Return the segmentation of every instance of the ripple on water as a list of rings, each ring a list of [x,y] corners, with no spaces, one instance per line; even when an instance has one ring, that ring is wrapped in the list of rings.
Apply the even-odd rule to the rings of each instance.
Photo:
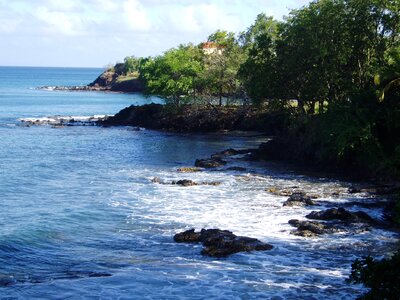
[[[92,128],[64,128],[49,135],[38,149],[24,159],[7,157],[16,167],[4,181],[4,198],[1,211],[0,260],[0,295],[18,298],[129,298],[133,295],[143,298],[192,299],[216,298],[223,299],[263,298],[288,299],[344,299],[355,298],[365,290],[360,286],[346,284],[352,261],[358,256],[377,253],[395,242],[396,236],[392,233],[379,229],[356,233],[339,233],[312,239],[298,237],[289,233],[294,229],[287,223],[289,219],[302,219],[316,207],[289,208],[281,206],[288,197],[275,195],[266,191],[272,187],[279,189],[299,189],[318,195],[322,205],[316,209],[324,209],[357,201],[372,201],[361,195],[347,194],[348,183],[324,179],[315,179],[270,169],[256,163],[239,160],[229,164],[246,167],[247,171],[205,171],[194,173],[178,173],[176,169],[184,165],[192,165],[195,158],[205,156],[239,142],[235,141],[208,140],[206,151],[202,139],[195,140],[181,136],[165,138],[162,133]],[[266,252],[239,253],[223,260],[200,256],[201,245],[175,243],[172,238],[175,233],[190,228],[218,228],[232,230],[235,234],[254,237],[274,245],[274,249]],[[202,185],[188,187],[150,182],[156,176],[167,182],[185,179],[201,182],[221,181],[220,186]],[[361,207],[376,218],[383,212],[373,207]],[[42,136],[43,130],[35,128],[29,134]],[[359,210],[359,206],[353,206],[348,209]],[[153,149],[145,154],[143,149]]]

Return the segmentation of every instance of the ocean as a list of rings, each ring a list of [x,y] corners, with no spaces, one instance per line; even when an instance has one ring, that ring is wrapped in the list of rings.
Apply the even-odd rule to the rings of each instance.
[[[97,92],[44,91],[35,88],[42,86],[86,85],[101,73],[102,69],[64,68],[0,67],[0,299],[322,299],[354,299],[366,290],[361,286],[346,283],[352,261],[359,256],[384,252],[396,242],[396,234],[380,229],[347,233],[341,232],[316,238],[304,238],[293,235],[288,219],[302,219],[316,207],[287,208],[281,205],[288,197],[275,195],[267,189],[299,189],[318,195],[322,205],[318,209],[372,200],[365,195],[346,193],[350,183],[321,177],[312,177],[294,172],[286,167],[234,158],[229,159],[228,166],[243,166],[247,171],[216,170],[193,173],[178,173],[177,167],[193,166],[195,160],[229,148],[254,148],[267,139],[243,134],[216,134],[200,135],[176,134],[124,127],[70,126],[55,129],[51,126],[26,126],[18,119],[62,115],[85,116],[102,114],[111,115],[132,104],[163,103],[158,97],[147,98],[140,94],[125,94]],[[257,238],[274,246],[272,251],[241,253],[219,259],[201,256],[201,245],[174,243],[173,234],[191,228],[217,228],[230,230],[234,233]],[[220,181],[222,185],[185,187],[169,184],[178,179],[189,179],[197,182]],[[350,210],[363,210],[377,218],[383,218],[382,210],[350,205]],[[154,176],[168,184],[152,183]]]

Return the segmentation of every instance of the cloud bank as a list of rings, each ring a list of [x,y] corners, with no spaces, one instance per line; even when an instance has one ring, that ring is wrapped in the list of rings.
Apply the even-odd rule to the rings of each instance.
[[[0,65],[84,66],[101,66],[121,60],[127,55],[145,56],[156,55],[181,43],[193,42],[197,43],[206,39],[208,35],[218,29],[239,32],[251,25],[257,14],[262,12],[280,19],[291,9],[307,4],[308,0],[230,0],[192,0],[165,1],[161,0],[88,0],[84,1],[72,0],[16,0],[10,1],[0,0],[0,36],[3,46],[0,51]]]

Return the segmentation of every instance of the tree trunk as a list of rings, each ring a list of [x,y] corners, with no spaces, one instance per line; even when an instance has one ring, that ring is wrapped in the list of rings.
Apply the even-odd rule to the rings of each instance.
[[[302,100],[298,99],[297,101],[298,105],[297,108],[300,113],[303,114],[305,113],[304,106],[304,102]]]
[[[222,106],[222,87],[220,87],[219,96],[219,106]]]
[[[311,103],[310,107],[310,112],[309,110],[310,114],[315,114],[315,108],[316,100],[313,100],[309,102]]]
[[[319,114],[323,113],[324,111],[324,100],[320,100],[319,103]]]

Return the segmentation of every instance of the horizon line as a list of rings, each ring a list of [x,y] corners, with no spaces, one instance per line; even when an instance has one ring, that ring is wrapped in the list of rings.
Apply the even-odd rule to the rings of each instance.
[[[97,67],[79,66],[48,66],[30,65],[0,65],[0,67],[4,67],[23,68],[75,68],[94,69],[104,69],[107,67],[105,66],[101,67]]]

